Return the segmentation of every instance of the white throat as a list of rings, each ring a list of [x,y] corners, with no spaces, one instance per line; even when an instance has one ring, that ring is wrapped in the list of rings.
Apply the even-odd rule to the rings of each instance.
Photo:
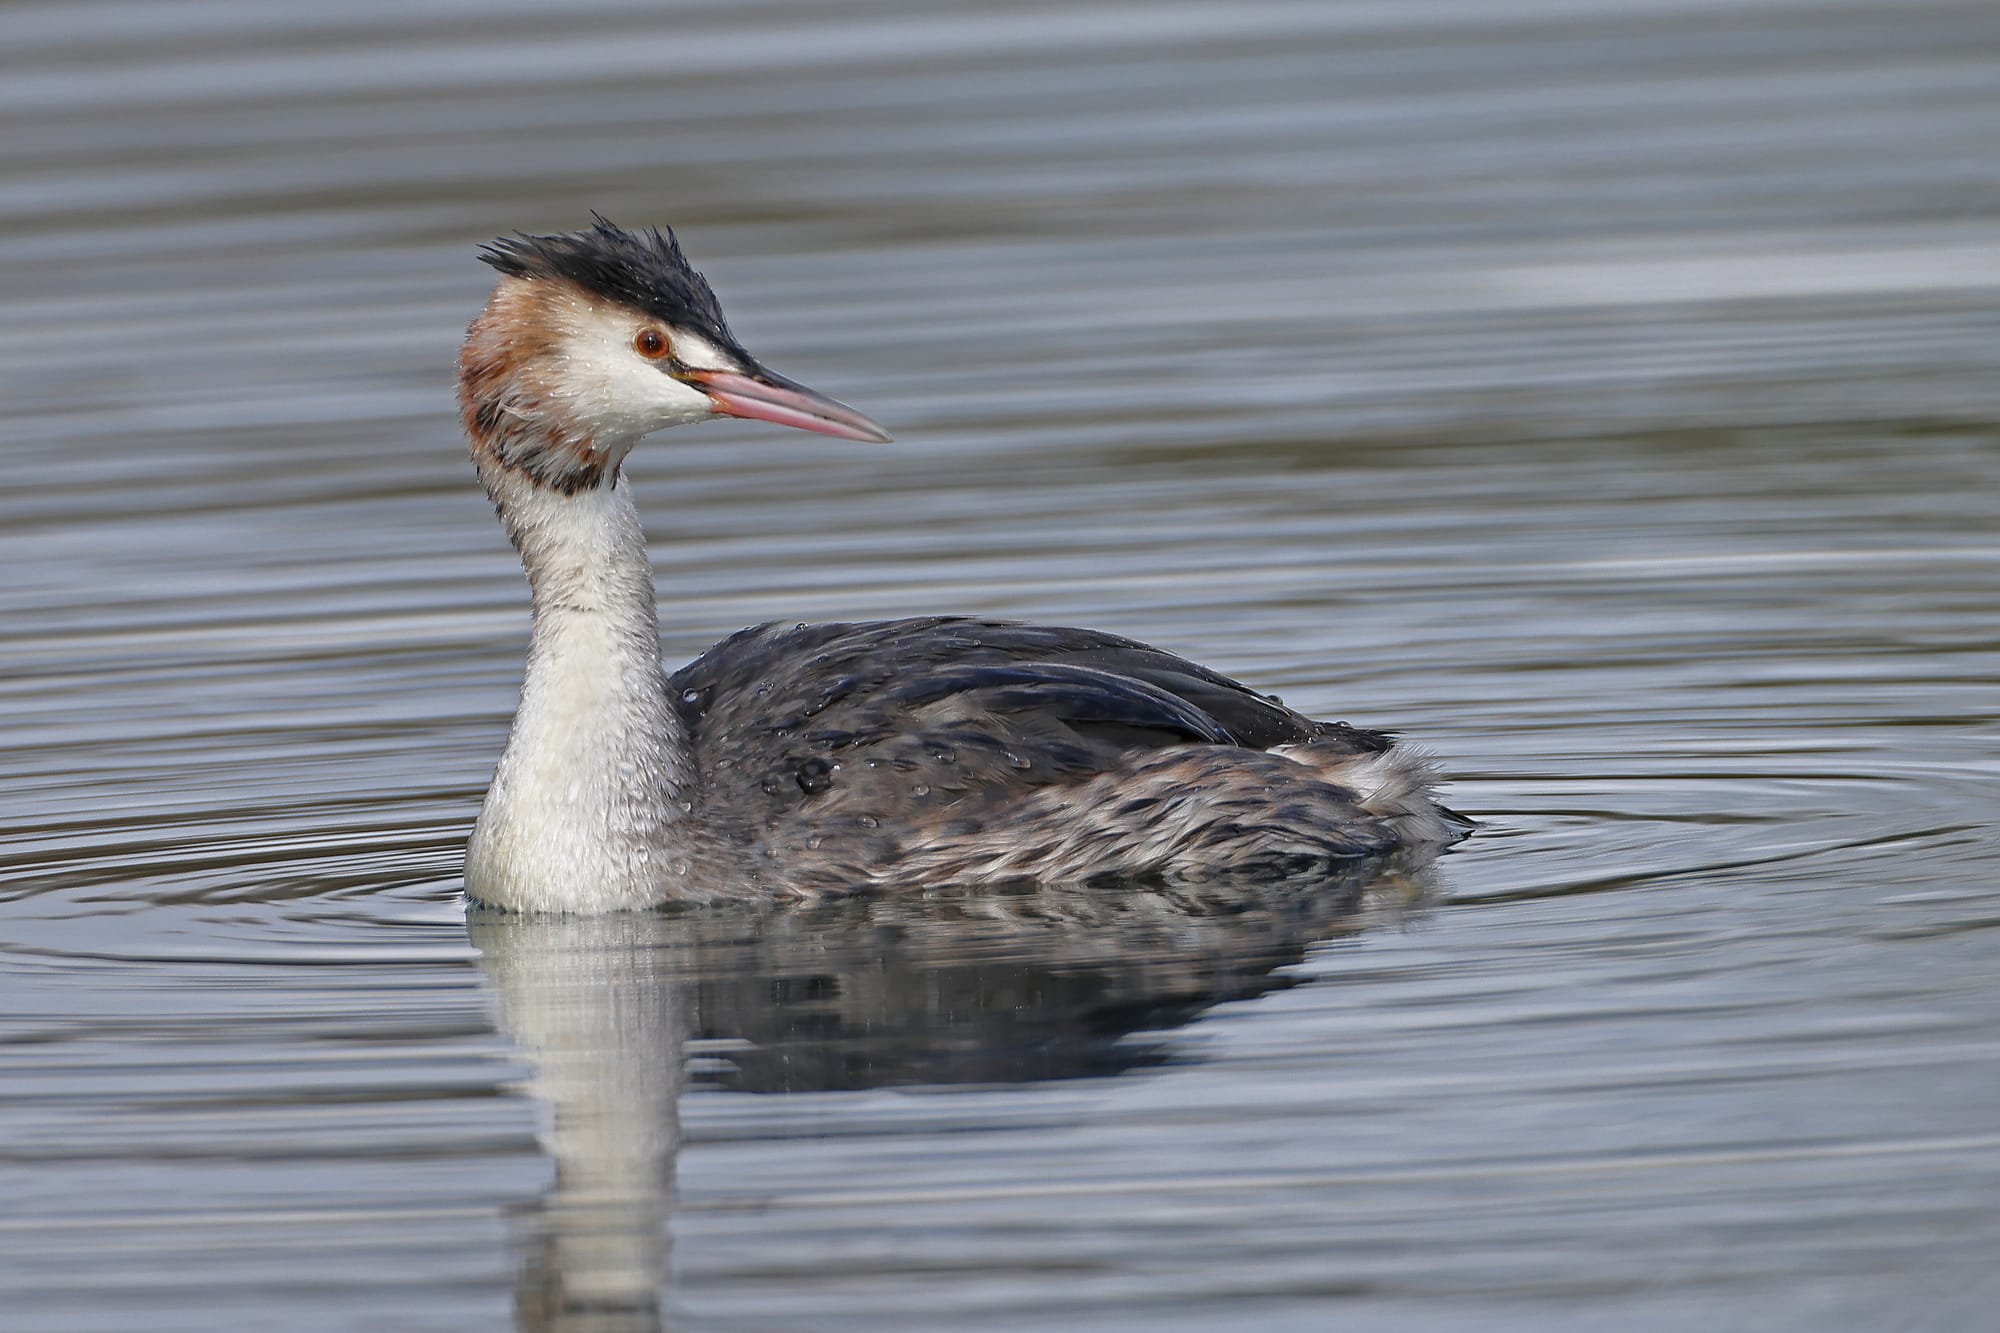
[[[532,588],[533,626],[521,699],[508,742],[468,847],[465,881],[470,898],[517,911],[597,913],[654,906],[670,897],[687,874],[681,824],[692,787],[691,757],[659,657],[655,593],[639,518],[623,475],[568,496],[538,485],[518,472],[481,457],[480,474],[521,557]]]

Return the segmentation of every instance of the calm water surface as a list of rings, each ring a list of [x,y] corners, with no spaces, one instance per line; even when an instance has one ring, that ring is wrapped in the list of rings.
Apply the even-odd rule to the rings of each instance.
[[[1999,789],[2000,19],[1988,4],[1661,0],[955,8],[908,4],[110,3],[8,5],[0,146],[0,625],[0,1325],[12,1330],[273,1328],[1966,1329],[2000,1302],[2000,859],[1991,830]],[[489,277],[469,252],[499,230],[571,228],[594,206],[625,222],[673,221],[761,355],[883,420],[902,442],[877,450],[727,423],[660,438],[634,456],[674,662],[746,622],[963,610],[1094,625],[1164,644],[1280,691],[1296,706],[1420,736],[1486,829],[1443,860],[1302,890],[1169,899],[911,897],[822,908],[542,923],[466,917],[457,877],[462,843],[505,732],[526,639],[525,588],[465,464],[450,405],[450,358]]]

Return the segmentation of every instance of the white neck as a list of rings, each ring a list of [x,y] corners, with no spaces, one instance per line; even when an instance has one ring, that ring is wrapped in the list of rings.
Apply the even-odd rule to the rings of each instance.
[[[686,873],[682,825],[693,760],[660,663],[655,592],[638,515],[622,473],[598,486],[563,495],[485,457],[478,470],[524,563],[532,591],[533,627],[522,696],[509,739],[467,850],[466,883],[469,896],[482,903],[518,911],[593,913],[650,907],[671,898]]]

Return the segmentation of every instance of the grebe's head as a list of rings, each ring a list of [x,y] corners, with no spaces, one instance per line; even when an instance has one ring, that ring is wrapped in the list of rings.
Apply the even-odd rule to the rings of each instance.
[[[627,232],[598,215],[592,228],[571,234],[502,238],[481,249],[480,258],[503,274],[489,302],[469,329],[460,357],[459,395],[466,428],[482,466],[497,465],[564,494],[594,488],[614,477],[621,459],[644,434],[721,415],[754,418],[855,440],[883,442],[890,438],[879,426],[848,407],[766,369],[736,342],[708,283],[689,265],[670,231]]]

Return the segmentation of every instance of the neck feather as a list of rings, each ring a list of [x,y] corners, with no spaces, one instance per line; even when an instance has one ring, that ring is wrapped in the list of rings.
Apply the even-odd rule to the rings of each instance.
[[[532,592],[533,626],[525,681],[513,728],[468,849],[466,877],[469,896],[494,906],[527,911],[596,912],[653,906],[674,896],[686,872],[681,822],[693,779],[688,744],[660,663],[655,593],[641,527],[628,485],[617,471],[599,485],[564,494],[474,445],[477,469],[524,564]]]

